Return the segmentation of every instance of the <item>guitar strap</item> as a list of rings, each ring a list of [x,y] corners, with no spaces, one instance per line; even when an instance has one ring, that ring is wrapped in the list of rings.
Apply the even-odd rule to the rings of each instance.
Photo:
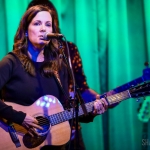
[[[59,75],[58,71],[55,71],[54,74],[54,78],[55,78],[57,83],[59,87],[62,92],[63,96],[64,95],[66,99],[66,107],[69,108],[69,101],[68,100],[70,99],[64,89],[63,89],[61,81]]]
[[[8,126],[8,130],[11,138],[16,147],[17,148],[21,146],[20,142],[15,129],[13,125],[11,123],[7,123],[10,124]]]
[[[7,120],[8,127],[8,131],[12,140],[16,147],[16,148],[21,146],[20,142],[15,129],[12,123],[8,121]],[[4,99],[1,100],[4,102]]]

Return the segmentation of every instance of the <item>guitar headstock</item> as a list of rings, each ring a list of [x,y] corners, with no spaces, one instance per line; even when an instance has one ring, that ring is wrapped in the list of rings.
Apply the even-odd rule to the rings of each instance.
[[[143,102],[142,100],[142,104],[141,102],[139,109],[138,107],[138,114],[137,115],[139,120],[143,122],[148,122],[150,117],[150,97],[147,97]],[[147,62],[146,61],[144,65],[147,67],[143,70],[143,80],[146,81],[150,80],[150,72],[149,63]]]
[[[140,85],[134,87],[129,90],[130,94],[132,98],[137,98],[146,96],[150,95],[150,82],[146,83],[144,83]]]

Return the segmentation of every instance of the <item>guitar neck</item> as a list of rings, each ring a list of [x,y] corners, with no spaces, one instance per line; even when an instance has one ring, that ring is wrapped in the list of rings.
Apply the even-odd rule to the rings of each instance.
[[[111,105],[115,103],[120,102],[127,99],[131,97],[130,94],[129,90],[127,90],[122,92],[121,92],[117,94],[112,95],[107,97],[106,99],[108,103],[108,105]],[[92,112],[93,110],[93,108],[94,102],[92,102],[84,104],[86,105],[87,112]],[[80,112],[83,114],[83,111]],[[81,106],[80,109],[82,110]]]
[[[66,110],[56,114],[49,116],[50,121],[52,126],[58,124],[62,122],[67,121],[73,118],[75,118],[75,113],[73,113],[73,108],[69,109],[71,110]],[[122,101],[131,97],[129,92],[127,89],[126,91],[118,93],[119,94],[115,94],[111,96],[108,96],[107,98],[108,104],[111,105],[118,102]],[[85,105],[88,113],[93,111],[93,109],[94,101],[90,102],[85,104]],[[78,116],[80,116],[84,114],[83,110],[81,106],[79,106],[79,109]]]
[[[106,99],[108,103],[108,105],[111,105],[118,102],[122,101],[131,97],[134,98],[138,98],[143,96],[150,95],[150,83],[145,83],[141,85],[125,91],[106,97]],[[49,120],[50,120],[52,126],[58,124],[62,122],[67,121],[73,118],[75,118],[75,115],[74,110],[72,107],[70,110],[66,110],[53,115],[49,116]],[[86,103],[85,106],[87,110],[88,113],[93,111],[93,109],[94,101],[88,103]],[[83,110],[81,106],[80,104],[79,109],[78,115],[80,116],[84,114]]]

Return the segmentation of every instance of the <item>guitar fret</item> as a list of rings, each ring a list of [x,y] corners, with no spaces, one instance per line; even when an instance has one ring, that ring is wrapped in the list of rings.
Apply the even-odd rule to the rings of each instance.
[[[90,112],[92,112],[94,106],[94,102],[90,102],[92,103],[89,103],[90,107]]]
[[[54,123],[57,124],[57,120],[56,115],[52,116],[54,117]]]
[[[63,122],[64,118],[63,120],[62,112],[59,113],[60,121],[61,122]]]
[[[65,119],[64,114],[63,116],[63,112],[60,112],[61,120],[62,123]]]
[[[56,124],[55,121],[54,115],[52,115],[50,116],[51,124],[52,126]]]
[[[86,105],[88,106],[86,107],[88,112],[90,111],[90,105],[91,107],[90,103]]]
[[[67,113],[67,111],[65,111],[52,115],[51,116],[52,120],[51,118],[52,125],[54,125],[65,121],[69,119]]]
[[[79,116],[80,116],[84,114],[83,110],[81,106],[79,106]]]
[[[64,118],[62,112],[60,112],[60,119],[62,123],[64,120]]]
[[[71,109],[67,111],[67,119],[70,120],[71,116]]]
[[[67,112],[66,109],[63,113],[65,120],[65,121],[68,120]]]
[[[87,112],[92,112],[94,103],[95,102],[91,102],[86,104]]]
[[[55,113],[54,116],[53,114],[55,124],[57,124],[57,118]]]
[[[122,100],[124,100],[130,97],[129,93],[127,92],[129,91],[125,91],[118,94],[115,94],[111,96],[107,97],[109,104],[113,104],[121,101]]]
[[[58,118],[57,114],[54,115],[55,119],[55,123],[58,124],[59,122],[59,116]]]
[[[50,124],[54,123],[53,122],[52,116],[53,118],[52,114],[50,117],[49,115]]]
[[[61,114],[59,113],[58,112],[56,116],[57,118],[57,123],[61,123],[62,122],[61,118]]]

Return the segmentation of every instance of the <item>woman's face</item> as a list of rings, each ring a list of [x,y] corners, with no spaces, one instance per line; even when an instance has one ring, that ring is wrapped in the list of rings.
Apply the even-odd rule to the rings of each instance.
[[[40,49],[44,47],[48,42],[49,41],[43,40],[42,40],[44,35],[46,32],[51,33],[52,33],[52,18],[49,12],[45,11],[42,11],[38,13],[37,14],[32,20],[28,27],[28,38],[31,44],[36,48]]]

